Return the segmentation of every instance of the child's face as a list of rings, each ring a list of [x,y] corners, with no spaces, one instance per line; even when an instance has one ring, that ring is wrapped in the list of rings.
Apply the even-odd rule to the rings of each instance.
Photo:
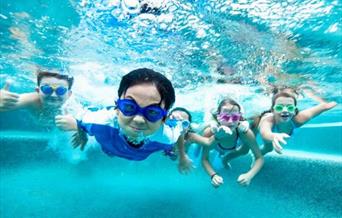
[[[141,132],[145,136],[151,135],[157,131],[161,126],[163,122],[163,118],[155,122],[151,122],[146,119],[142,114],[138,114],[131,116],[126,116],[118,109],[118,120],[119,124],[123,131],[125,135],[129,137],[134,138],[141,136]],[[132,99],[142,108],[152,105],[157,105],[161,102],[161,97],[155,85],[151,84],[139,84],[134,86],[129,87],[124,95],[119,97],[122,99]],[[159,107],[164,108],[164,102],[163,101]]]
[[[53,77],[43,77],[40,83],[40,86],[36,89],[39,95],[42,104],[59,107],[61,107],[64,103],[70,96],[71,92],[68,88],[68,83],[66,80],[60,79]],[[52,93],[44,93],[45,90],[51,91],[51,87],[53,91]]]
[[[293,109],[291,107],[295,105],[294,99],[289,97],[280,97],[275,100],[275,104],[273,108],[273,112],[274,116],[276,122],[288,122],[294,117],[295,113],[296,112],[289,109]]]
[[[239,110],[238,106],[230,104],[226,104],[222,106],[222,107],[219,114],[217,115],[217,119],[221,125],[227,126],[230,128],[235,128],[238,126],[241,115]]]

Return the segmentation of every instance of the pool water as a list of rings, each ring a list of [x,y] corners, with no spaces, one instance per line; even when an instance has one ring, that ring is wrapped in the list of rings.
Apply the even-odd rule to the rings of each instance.
[[[248,169],[251,159],[249,155],[232,161],[232,170],[221,169],[219,173],[224,177],[225,182],[223,186],[217,189],[212,187],[208,177],[199,165],[190,175],[180,175],[177,170],[177,164],[159,153],[153,155],[145,161],[133,162],[118,158],[110,158],[97,149],[87,150],[87,159],[74,164],[49,147],[50,136],[37,131],[11,130],[2,131],[0,138],[1,150],[0,193],[1,217],[175,217],[341,217],[342,187],[339,182],[342,178],[341,141],[341,124],[340,126],[301,128],[299,134],[291,140],[283,155],[273,154],[266,156],[264,168],[253,180],[249,187],[240,187],[236,181],[237,177]],[[310,140],[311,132],[317,132],[318,137]]]
[[[188,175],[178,174],[177,163],[156,152],[145,161],[137,162],[108,157],[97,148],[95,142],[91,140],[85,152],[72,149],[69,140],[70,134],[61,132],[36,121],[29,111],[0,112],[0,218],[45,217],[161,217],[165,218],[212,217],[285,217],[342,217],[342,95],[341,85],[342,81],[341,2],[304,0],[290,1],[253,1],[199,0],[167,1],[159,14],[135,14],[122,8],[123,0],[113,1],[50,1],[17,1],[1,0],[0,5],[0,87],[8,80],[12,80],[11,91],[22,93],[35,91],[35,72],[38,68],[57,69],[74,76],[73,97],[86,107],[92,105],[112,105],[121,76],[137,67],[149,67],[163,73],[172,81],[177,93],[176,106],[186,107],[191,111],[195,122],[202,125],[207,112],[215,106],[219,97],[227,94],[242,104],[248,117],[269,108],[270,99],[262,79],[273,85],[289,84],[310,86],[317,93],[329,101],[335,101],[339,104],[333,109],[318,116],[302,127],[289,139],[282,156],[273,152],[265,157],[265,165],[248,187],[241,187],[236,181],[238,176],[250,169],[251,155],[232,160],[232,170],[218,169],[224,180],[224,186],[215,189],[199,163],[199,157],[192,156],[196,168]],[[225,65],[231,74],[225,78],[227,83],[218,82],[223,77],[215,71],[220,64]],[[314,101],[301,97],[298,104],[301,110],[314,105]]]

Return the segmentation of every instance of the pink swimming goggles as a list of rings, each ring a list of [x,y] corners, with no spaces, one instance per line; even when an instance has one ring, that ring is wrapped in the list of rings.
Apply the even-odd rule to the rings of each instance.
[[[228,122],[230,121],[235,122],[239,121],[242,116],[241,113],[222,113],[218,114],[218,120],[221,121]]]

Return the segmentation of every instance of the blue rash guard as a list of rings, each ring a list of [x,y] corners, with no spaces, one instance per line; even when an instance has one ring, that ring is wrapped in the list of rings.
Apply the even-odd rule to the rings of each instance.
[[[171,150],[177,141],[179,137],[183,132],[183,128],[181,122],[174,126],[171,126],[164,124],[153,134],[147,137],[146,138],[141,146],[135,147],[130,144],[120,130],[117,117],[116,112],[113,108],[108,108],[96,111],[87,111],[81,120],[77,120],[78,127],[85,131],[88,134],[95,137],[97,142],[101,145],[102,150],[109,156],[116,156],[131,160],[139,161],[146,159],[150,155],[155,152],[163,150]]]

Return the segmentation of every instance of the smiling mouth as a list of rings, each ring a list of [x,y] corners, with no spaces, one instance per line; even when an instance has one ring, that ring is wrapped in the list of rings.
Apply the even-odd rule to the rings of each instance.
[[[290,116],[290,114],[281,114],[281,117],[284,119],[288,119]]]
[[[131,126],[132,129],[136,131],[144,131],[146,129],[135,127],[133,127]]]

